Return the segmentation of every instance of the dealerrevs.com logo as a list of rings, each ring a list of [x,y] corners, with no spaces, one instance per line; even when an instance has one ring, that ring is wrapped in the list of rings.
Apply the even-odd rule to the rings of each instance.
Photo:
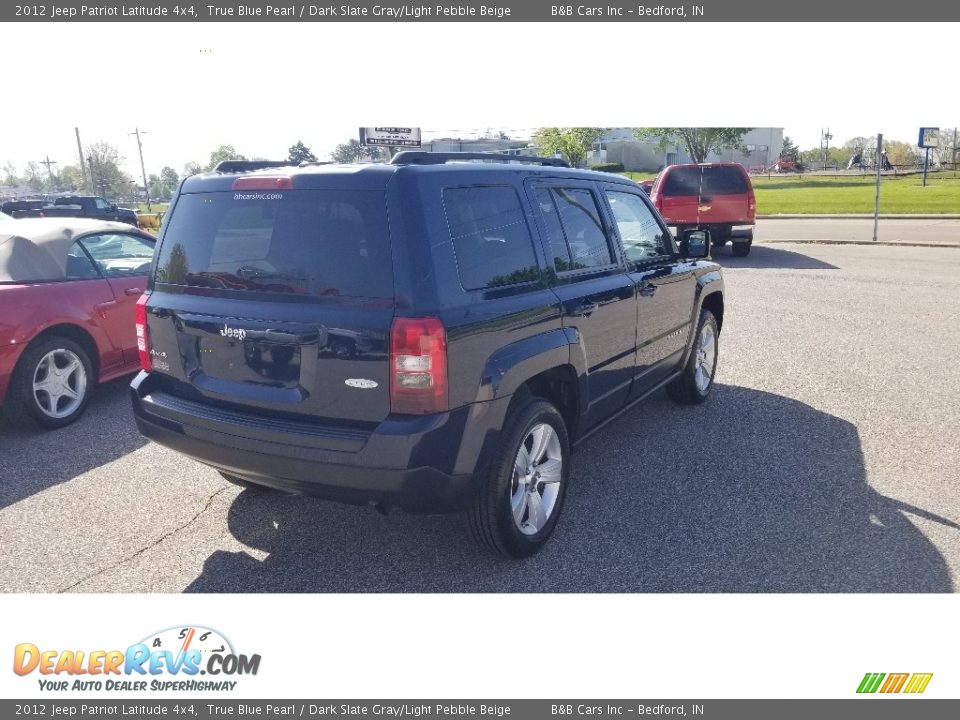
[[[24,677],[36,674],[40,690],[50,691],[233,691],[238,683],[237,676],[257,675],[261,660],[260,654],[242,654],[235,652],[230,642],[215,630],[198,626],[174,627],[152,634],[124,649],[62,650],[41,648],[31,643],[21,643],[15,646],[13,669],[16,674]]]

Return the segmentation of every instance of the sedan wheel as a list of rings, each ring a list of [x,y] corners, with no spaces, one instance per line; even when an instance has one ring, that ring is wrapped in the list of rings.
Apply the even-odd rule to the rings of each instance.
[[[78,343],[65,337],[51,336],[39,338],[29,345],[20,358],[12,376],[8,397],[8,406],[4,408],[5,413],[12,421],[31,420],[42,427],[52,429],[67,425],[81,416],[86,407],[95,379],[93,367],[86,349]]]
[[[66,348],[58,348],[45,354],[36,367],[33,382],[34,399],[41,412],[54,419],[63,419],[76,412],[85,398],[87,387],[87,374],[83,363],[76,353]]]

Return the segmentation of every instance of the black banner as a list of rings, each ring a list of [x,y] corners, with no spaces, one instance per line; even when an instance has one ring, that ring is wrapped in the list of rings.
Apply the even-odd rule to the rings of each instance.
[[[806,0],[802,2],[774,3],[767,0],[695,0],[691,2],[614,2],[567,3],[541,0],[487,1],[465,0],[449,3],[352,2],[348,3],[301,3],[224,0],[208,3],[158,1],[85,3],[74,0],[59,0],[55,2],[3,5],[0,9],[0,22],[92,22],[115,21],[205,22],[459,22],[778,22],[862,22],[866,20],[894,22],[939,22],[960,20],[960,4],[931,0],[918,0],[908,3],[885,0],[837,3],[833,0]],[[781,38],[792,48],[790,38]]]

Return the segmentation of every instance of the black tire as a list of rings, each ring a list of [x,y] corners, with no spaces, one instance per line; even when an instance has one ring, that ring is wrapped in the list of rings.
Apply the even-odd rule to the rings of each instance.
[[[59,336],[51,335],[37,340],[28,346],[19,360],[11,378],[5,412],[11,422],[16,422],[23,418],[44,429],[57,429],[73,423],[84,413],[96,381],[93,372],[91,360],[85,348],[72,340]],[[63,358],[69,353],[81,362],[83,374],[82,388],[78,383],[76,374],[72,384],[67,380],[69,387],[79,394],[79,401],[62,418],[49,415],[51,395],[46,395],[46,411],[34,390],[34,379],[41,379],[45,372],[39,365],[51,352],[63,351]],[[57,402],[57,406],[66,409],[66,405]]]
[[[752,242],[733,242],[731,250],[734,257],[745,257],[749,255],[752,246]]]
[[[666,386],[667,392],[672,401],[682,404],[699,404],[704,402],[710,394],[718,363],[719,349],[718,341],[719,337],[719,331],[715,317],[708,309],[702,309],[694,338],[694,343],[690,355],[681,375]],[[705,388],[701,388],[697,381],[699,351],[703,332],[706,325],[712,330],[713,344],[713,362],[708,381]]]
[[[538,397],[528,397],[509,412],[501,437],[501,441],[490,466],[486,469],[484,482],[469,514],[469,525],[472,535],[479,546],[490,552],[511,558],[526,558],[540,550],[552,534],[562,510],[569,475],[570,459],[570,444],[565,422],[554,405]],[[561,464],[559,487],[552,509],[540,530],[530,535],[521,530],[511,508],[511,498],[517,489],[514,466],[520,447],[534,428],[541,424],[549,425],[556,435]],[[541,498],[544,484],[534,483],[540,487]]]

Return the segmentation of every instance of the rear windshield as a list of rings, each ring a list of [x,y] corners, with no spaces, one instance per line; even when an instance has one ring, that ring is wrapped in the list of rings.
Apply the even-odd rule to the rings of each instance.
[[[748,190],[743,174],[737,167],[685,167],[672,169],[668,174],[662,192],[663,196],[685,196],[689,195],[698,196],[701,192],[701,171],[703,184],[702,195],[725,195],[746,194]]]
[[[182,195],[174,208],[157,258],[156,282],[185,286],[307,296],[346,296],[387,299],[393,296],[392,268],[384,196],[380,191],[285,190],[279,191],[238,191]]]

